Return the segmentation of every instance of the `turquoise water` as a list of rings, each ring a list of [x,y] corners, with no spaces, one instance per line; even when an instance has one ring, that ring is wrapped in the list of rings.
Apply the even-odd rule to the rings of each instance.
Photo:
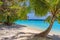
[[[25,25],[29,27],[35,28],[40,30],[44,30],[48,28],[49,27],[49,23],[47,22],[42,21],[30,20],[19,20],[15,22],[16,24]],[[56,21],[55,21],[51,31],[57,32],[60,33],[60,24]]]

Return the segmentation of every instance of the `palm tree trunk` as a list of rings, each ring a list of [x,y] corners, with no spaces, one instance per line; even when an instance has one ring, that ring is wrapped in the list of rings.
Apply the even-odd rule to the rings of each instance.
[[[36,35],[34,36],[37,37],[35,36],[40,37],[47,37],[47,36],[51,29],[56,18],[54,15],[51,20],[50,26],[46,29],[48,30],[43,31],[43,32]]]

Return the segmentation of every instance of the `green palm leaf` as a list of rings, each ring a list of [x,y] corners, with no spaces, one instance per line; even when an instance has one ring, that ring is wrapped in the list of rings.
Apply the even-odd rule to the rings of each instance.
[[[46,22],[50,23],[51,21],[51,16],[48,16],[45,21]]]
[[[1,2],[3,2],[3,4],[1,6],[2,9],[0,9],[0,21],[8,22],[6,21],[8,20],[10,23],[12,23],[17,20],[22,20],[20,19],[24,20],[27,19],[27,15],[30,11],[30,6],[27,6],[26,2],[28,1],[26,0],[6,0],[7,2],[5,4],[5,0]],[[7,18],[9,15],[9,18],[7,19]],[[22,2],[23,4],[21,7]],[[6,8],[5,9],[5,7],[6,7]],[[3,15],[4,15],[4,16],[3,17]]]
[[[44,0],[32,0],[30,1],[32,6],[32,7],[35,12],[36,15],[38,16],[42,16],[46,15],[49,10],[49,6],[47,2]]]

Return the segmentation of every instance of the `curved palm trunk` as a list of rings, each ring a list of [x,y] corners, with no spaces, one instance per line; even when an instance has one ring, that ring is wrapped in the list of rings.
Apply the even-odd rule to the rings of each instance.
[[[47,36],[50,31],[52,27],[56,17],[54,15],[51,20],[50,26],[47,28],[48,29],[43,32],[36,35],[34,36],[37,37],[35,36],[40,37],[47,37]]]

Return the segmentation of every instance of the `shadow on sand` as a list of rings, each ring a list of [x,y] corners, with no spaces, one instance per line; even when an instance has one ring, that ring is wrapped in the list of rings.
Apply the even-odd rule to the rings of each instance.
[[[21,40],[27,40],[31,39],[32,35],[37,33],[32,33],[26,32],[28,33],[22,32],[20,32],[15,35],[11,37],[6,37],[0,40],[12,40],[22,38]],[[27,39],[22,39],[26,37],[27,37]],[[27,34],[28,34],[28,35],[27,36]],[[31,34],[31,35],[30,36],[30,34]]]
[[[53,36],[49,35],[49,37],[53,40],[60,40],[60,35],[51,35]],[[32,39],[30,39],[30,36],[27,40],[29,39],[30,40],[37,40],[34,36]],[[39,40],[40,36],[39,38],[37,37]],[[41,40],[41,39],[40,38],[40,40]]]
[[[15,35],[9,38],[7,37],[2,39],[5,40],[14,40],[15,39],[27,37],[28,39],[25,40],[30,40],[32,36],[33,36],[37,33],[32,33],[26,32],[28,33],[22,32],[20,32]],[[3,28],[8,29],[17,28],[15,29],[20,28],[27,27],[23,25],[18,25],[14,24],[11,26],[1,25],[0,23],[0,30],[3,30]],[[60,35],[51,35],[53,36],[47,35],[49,36],[54,40],[60,40]],[[25,35],[28,34],[29,34],[29,35]],[[24,40],[26,39],[21,39]],[[24,35],[21,35],[22,34]],[[32,35],[30,35],[30,34],[31,34]]]
[[[17,29],[25,27],[26,27],[28,26],[20,25],[14,24],[10,26],[5,26],[7,25],[0,24],[0,30],[3,30],[4,28],[7,29],[13,29],[11,28],[15,29],[13,28]]]
[[[60,40],[60,35],[54,35],[52,36],[53,40]]]
[[[31,36],[32,37],[35,39],[33,36],[37,33],[32,33],[26,32],[28,33],[22,32],[20,32],[15,35],[9,38],[7,37],[2,39],[5,40],[12,40],[22,38],[21,40],[31,40]],[[60,40],[60,35],[51,35],[53,36],[49,35],[48,36],[50,37],[54,40]],[[28,39],[22,39],[26,37]],[[25,35],[27,34],[32,34],[30,35]],[[21,36],[21,34],[22,34],[22,35]]]
[[[11,39],[17,38],[16,36],[20,35],[20,37],[18,37],[18,38],[24,38],[24,37],[27,37],[27,39],[26,40],[31,40],[31,37],[33,37],[36,33],[30,33],[28,32],[28,33],[24,33],[24,32],[17,33],[15,36],[11,37]],[[52,40],[60,40],[60,35],[53,35],[53,36],[50,36],[49,34],[50,38],[52,38]],[[21,34],[25,34],[25,35],[21,36]],[[32,34],[28,36],[26,34]],[[25,39],[22,39],[22,40],[25,40]],[[25,36],[26,35],[26,36]]]

